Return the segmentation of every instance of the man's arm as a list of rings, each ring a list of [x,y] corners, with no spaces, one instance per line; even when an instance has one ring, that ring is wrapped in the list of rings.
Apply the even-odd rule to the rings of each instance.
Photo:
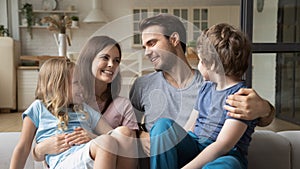
[[[183,128],[187,131],[194,131],[194,126],[196,121],[198,117],[199,112],[197,110],[193,109],[188,120],[184,126]]]
[[[259,118],[259,121],[258,126],[264,127],[265,126],[269,125],[273,120],[275,116],[275,109],[268,101],[261,98],[255,91],[256,90],[243,88],[236,93],[227,97],[226,103],[227,103],[232,106],[225,105],[224,108],[228,111],[228,115],[234,118],[242,119],[247,120],[252,120],[258,118]]]

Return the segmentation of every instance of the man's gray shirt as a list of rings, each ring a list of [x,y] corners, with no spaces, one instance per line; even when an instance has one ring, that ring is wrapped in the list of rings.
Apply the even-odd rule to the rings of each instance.
[[[137,78],[132,87],[129,95],[131,101],[134,108],[137,113],[143,113],[145,118],[144,121],[146,125],[148,132],[156,121],[156,120],[163,117],[172,119],[176,121],[179,125],[184,126],[188,119],[194,107],[198,93],[198,92],[203,81],[201,74],[198,70],[194,70],[194,76],[192,81],[182,89],[178,89],[172,86],[168,83],[164,77],[162,72],[154,72],[144,76]]]

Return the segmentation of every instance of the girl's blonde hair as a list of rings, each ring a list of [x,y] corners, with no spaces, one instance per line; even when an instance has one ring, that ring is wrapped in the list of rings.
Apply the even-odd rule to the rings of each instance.
[[[76,63],[71,62],[67,59],[57,58],[53,58],[55,59],[50,59],[44,62],[40,69],[39,73],[38,82],[35,95],[36,95],[36,99],[40,100],[44,103],[46,107],[53,115],[59,119],[58,129],[65,130],[67,129],[68,121],[68,117],[67,108],[69,104],[69,97],[72,93],[69,92],[70,82],[75,64]]]

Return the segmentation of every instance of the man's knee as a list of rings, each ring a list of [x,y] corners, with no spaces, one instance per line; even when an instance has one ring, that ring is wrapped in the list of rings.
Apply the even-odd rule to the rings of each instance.
[[[157,120],[152,127],[150,131],[150,135],[154,135],[159,134],[169,129],[174,124],[174,120],[167,118],[161,118]]]

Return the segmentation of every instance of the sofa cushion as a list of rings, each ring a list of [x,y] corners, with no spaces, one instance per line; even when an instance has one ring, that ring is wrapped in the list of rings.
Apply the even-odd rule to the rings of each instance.
[[[291,155],[291,146],[289,140],[282,136],[274,132],[270,131],[261,130],[257,130],[257,131],[253,133],[251,142],[249,147],[248,162],[249,160],[248,169],[287,169],[291,168],[291,161],[290,163]]]
[[[281,131],[283,132],[278,132],[278,134],[283,136],[287,139],[288,139],[291,145],[291,150],[292,148],[291,155],[292,153],[291,164],[293,169],[300,169],[300,137],[300,131]]]
[[[1,143],[0,146],[0,168],[3,169],[8,169],[10,164],[12,154],[15,147],[20,137],[20,132],[0,132]],[[24,169],[43,169],[43,167],[42,162],[34,162],[34,161],[31,155],[29,155]]]

